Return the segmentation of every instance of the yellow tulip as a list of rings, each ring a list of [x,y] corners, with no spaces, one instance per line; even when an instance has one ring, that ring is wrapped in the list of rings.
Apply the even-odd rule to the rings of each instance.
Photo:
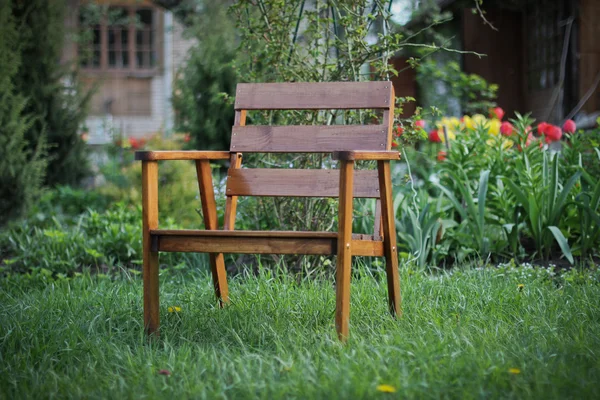
[[[466,115],[464,116],[463,117],[463,123],[464,125],[467,129],[472,130],[474,127],[474,122],[472,118],[470,116]]]
[[[460,129],[460,120],[456,117],[451,117],[449,120],[450,125],[454,131],[455,130]]]
[[[477,128],[476,127],[485,125],[487,121],[487,119],[484,115],[480,114],[476,114],[471,118],[473,123],[473,127]]]
[[[488,130],[490,134],[495,135],[497,136],[500,132],[500,130],[501,122],[497,119],[493,119],[489,121],[489,126]]]
[[[508,139],[504,139],[502,142],[502,148],[505,150],[510,149],[514,146],[514,142],[513,141]]]

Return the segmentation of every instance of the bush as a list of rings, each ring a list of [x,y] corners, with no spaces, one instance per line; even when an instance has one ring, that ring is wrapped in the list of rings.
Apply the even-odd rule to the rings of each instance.
[[[24,220],[8,229],[0,235],[0,258],[3,269],[11,273],[24,273],[35,272],[58,277],[69,276],[87,269],[102,272],[115,272],[122,268],[138,270],[142,260],[141,244],[142,232],[142,217],[141,206],[129,207],[122,203],[116,203],[108,210],[101,212],[90,209],[78,216],[72,215],[67,218],[54,217],[41,222],[34,218]],[[192,257],[182,254],[168,253],[161,256],[161,262],[174,266],[185,260],[194,260],[196,264],[199,257]],[[173,228],[174,224],[170,218],[162,222],[162,227]]]
[[[21,215],[29,208],[40,195],[40,190],[45,174],[47,164],[45,140],[43,136],[37,137],[30,142],[26,138],[32,130],[35,122],[35,116],[26,110],[28,105],[27,99],[18,93],[14,85],[15,76],[22,67],[19,51],[17,28],[8,3],[2,2],[0,6],[0,60],[0,226],[8,221]]]
[[[97,189],[99,193],[115,202],[121,201],[130,204],[140,205],[142,200],[141,165],[140,161],[133,161],[134,152],[142,147],[147,149],[168,150],[180,150],[184,142],[183,138],[176,136],[172,139],[165,139],[157,135],[146,141],[133,141],[133,144],[119,140],[108,149],[109,161],[100,167],[106,182]],[[190,161],[167,161],[159,164],[159,217],[161,221],[166,218],[171,218],[181,227],[197,229],[202,226],[202,218],[198,211],[201,207],[200,203],[197,177],[194,163]]]
[[[202,12],[185,20],[189,25],[185,33],[197,40],[197,44],[189,51],[189,57],[176,82],[173,103],[177,116],[176,130],[189,133],[191,140],[187,147],[211,150],[225,150],[229,148],[231,131],[234,119],[233,107],[226,99],[235,94],[236,74],[232,66],[232,61],[235,57],[235,37],[233,25],[227,15],[227,2],[204,1]]]
[[[67,221],[75,224],[80,215],[90,210],[94,210],[98,212],[104,212],[114,201],[109,197],[104,195],[98,191],[94,191],[66,186],[58,186],[50,190],[46,190],[41,197],[31,208],[28,214],[28,218],[30,222],[35,221],[36,226],[46,226],[53,223],[54,220]]]
[[[19,49],[22,61],[14,79],[16,91],[28,99],[24,112],[36,116],[26,134],[30,151],[35,152],[41,139],[45,137],[48,144],[49,162],[45,181],[48,185],[63,184],[76,184],[89,173],[89,169],[85,144],[77,132],[85,120],[90,93],[84,93],[75,76],[59,64],[65,35],[65,14],[68,2],[62,1],[30,0],[28,1],[12,1],[12,13],[19,28]]]

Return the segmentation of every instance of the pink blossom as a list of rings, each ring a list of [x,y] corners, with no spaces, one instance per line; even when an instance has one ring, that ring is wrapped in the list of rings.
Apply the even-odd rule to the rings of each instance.
[[[563,131],[567,133],[574,133],[576,130],[576,125],[574,121],[570,119],[566,121],[563,126]]]
[[[504,110],[500,107],[496,107],[491,109],[490,110],[490,117],[493,118],[497,118],[498,120],[502,120],[502,119],[505,114]]]
[[[510,122],[506,121],[502,123],[500,129],[501,134],[505,136],[510,136],[512,135],[514,131],[514,127]]]

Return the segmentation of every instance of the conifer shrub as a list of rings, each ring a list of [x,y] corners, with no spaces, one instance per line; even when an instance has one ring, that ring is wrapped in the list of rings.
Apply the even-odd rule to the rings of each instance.
[[[64,1],[29,0],[8,2],[18,28],[18,38],[21,63],[14,77],[15,90],[28,99],[23,111],[27,114],[35,116],[25,134],[28,141],[28,149],[33,153],[41,138],[45,137],[48,144],[49,162],[45,183],[51,186],[58,184],[76,184],[89,173],[85,143],[81,138],[78,131],[85,119],[90,96],[89,92],[85,93],[68,65],[61,65],[60,61],[65,37],[65,15],[68,3]]]
[[[47,165],[46,146],[43,134],[30,141],[26,139],[36,121],[35,116],[26,111],[28,104],[28,99],[18,93],[13,82],[18,70],[22,67],[19,51],[19,37],[14,19],[10,12],[10,4],[3,1],[0,5],[0,62],[0,226],[4,224],[10,219],[20,216],[39,196]]]

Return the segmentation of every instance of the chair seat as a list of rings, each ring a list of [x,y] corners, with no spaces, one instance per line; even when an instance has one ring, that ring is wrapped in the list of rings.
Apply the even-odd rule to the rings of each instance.
[[[176,252],[192,252],[219,253],[292,254],[333,255],[337,253],[338,232],[290,231],[213,230],[165,230],[158,229],[150,231],[153,251]],[[383,256],[383,240],[380,236],[357,234],[352,234],[351,249],[353,255],[366,256]]]

